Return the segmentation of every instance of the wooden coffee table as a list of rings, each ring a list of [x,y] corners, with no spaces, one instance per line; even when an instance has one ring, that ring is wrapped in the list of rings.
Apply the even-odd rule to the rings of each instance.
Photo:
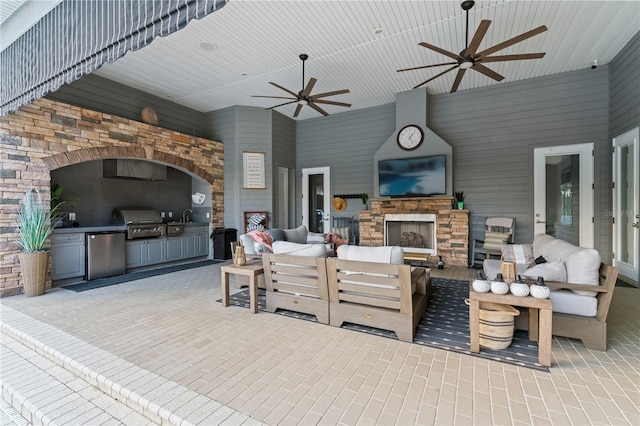
[[[549,299],[538,299],[531,296],[523,297],[518,297],[511,294],[499,295],[490,292],[486,293],[479,293],[474,291],[472,287],[473,279],[469,279],[469,293],[470,305],[469,317],[470,339],[470,351],[476,353],[480,352],[479,337],[479,306],[480,302],[488,302],[529,308],[529,340],[538,342],[539,351],[538,356],[539,363],[544,366],[551,366],[552,328],[552,301]]]
[[[221,267],[222,287],[222,306],[229,306],[229,278],[230,274],[245,276],[249,277],[250,309],[252,313],[258,313],[258,276],[264,274],[262,259],[251,259],[245,266],[226,265]]]

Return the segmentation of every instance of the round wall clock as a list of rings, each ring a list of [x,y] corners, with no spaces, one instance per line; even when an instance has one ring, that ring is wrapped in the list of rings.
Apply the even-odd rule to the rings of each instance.
[[[400,130],[397,135],[397,141],[398,145],[401,149],[409,151],[417,149],[422,143],[424,139],[424,133],[420,126],[414,125],[407,125]]]

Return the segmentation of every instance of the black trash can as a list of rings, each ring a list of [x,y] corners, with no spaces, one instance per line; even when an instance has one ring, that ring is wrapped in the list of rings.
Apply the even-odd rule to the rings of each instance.
[[[237,230],[232,228],[224,228],[220,227],[214,229],[211,235],[213,242],[213,251],[214,249],[213,258],[215,259],[226,260],[232,258],[231,247],[230,243],[237,241]]]

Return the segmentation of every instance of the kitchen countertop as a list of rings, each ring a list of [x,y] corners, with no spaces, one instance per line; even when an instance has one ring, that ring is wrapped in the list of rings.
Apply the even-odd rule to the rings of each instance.
[[[65,227],[55,228],[52,233],[54,234],[65,233],[78,233],[97,232],[120,231],[124,232],[126,229],[126,225],[107,225],[109,226],[87,227]]]
[[[84,227],[65,227],[55,228],[52,233],[54,234],[67,233],[89,233],[93,232],[126,231],[126,225],[106,225],[108,226]],[[184,225],[185,227],[196,226],[207,226],[210,224],[207,222],[188,222],[184,223],[176,222],[171,223],[177,225]]]

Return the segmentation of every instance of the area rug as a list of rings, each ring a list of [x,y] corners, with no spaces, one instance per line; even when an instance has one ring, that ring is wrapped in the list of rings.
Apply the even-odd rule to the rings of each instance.
[[[538,346],[536,342],[528,341],[528,332],[519,330],[515,332],[511,346],[504,350],[491,350],[482,348],[479,354],[470,352],[469,335],[469,310],[463,299],[468,297],[468,281],[433,278],[433,293],[429,301],[427,310],[416,330],[416,335],[413,343],[420,345],[461,353],[510,364],[548,372],[549,368],[538,363]],[[342,328],[376,335],[397,340],[395,333],[385,330],[353,324],[345,323]],[[249,297],[248,288],[230,296],[230,304],[249,308]],[[316,322],[315,316],[286,310],[278,309],[275,313],[282,315]],[[265,297],[265,290],[259,288],[259,310],[264,311],[266,306]]]
[[[178,271],[186,270],[199,267],[208,266],[223,262],[222,260],[206,260],[201,261],[176,265],[150,270],[136,272],[93,280],[61,287],[61,288],[77,292],[81,292],[127,282],[155,276]]]

